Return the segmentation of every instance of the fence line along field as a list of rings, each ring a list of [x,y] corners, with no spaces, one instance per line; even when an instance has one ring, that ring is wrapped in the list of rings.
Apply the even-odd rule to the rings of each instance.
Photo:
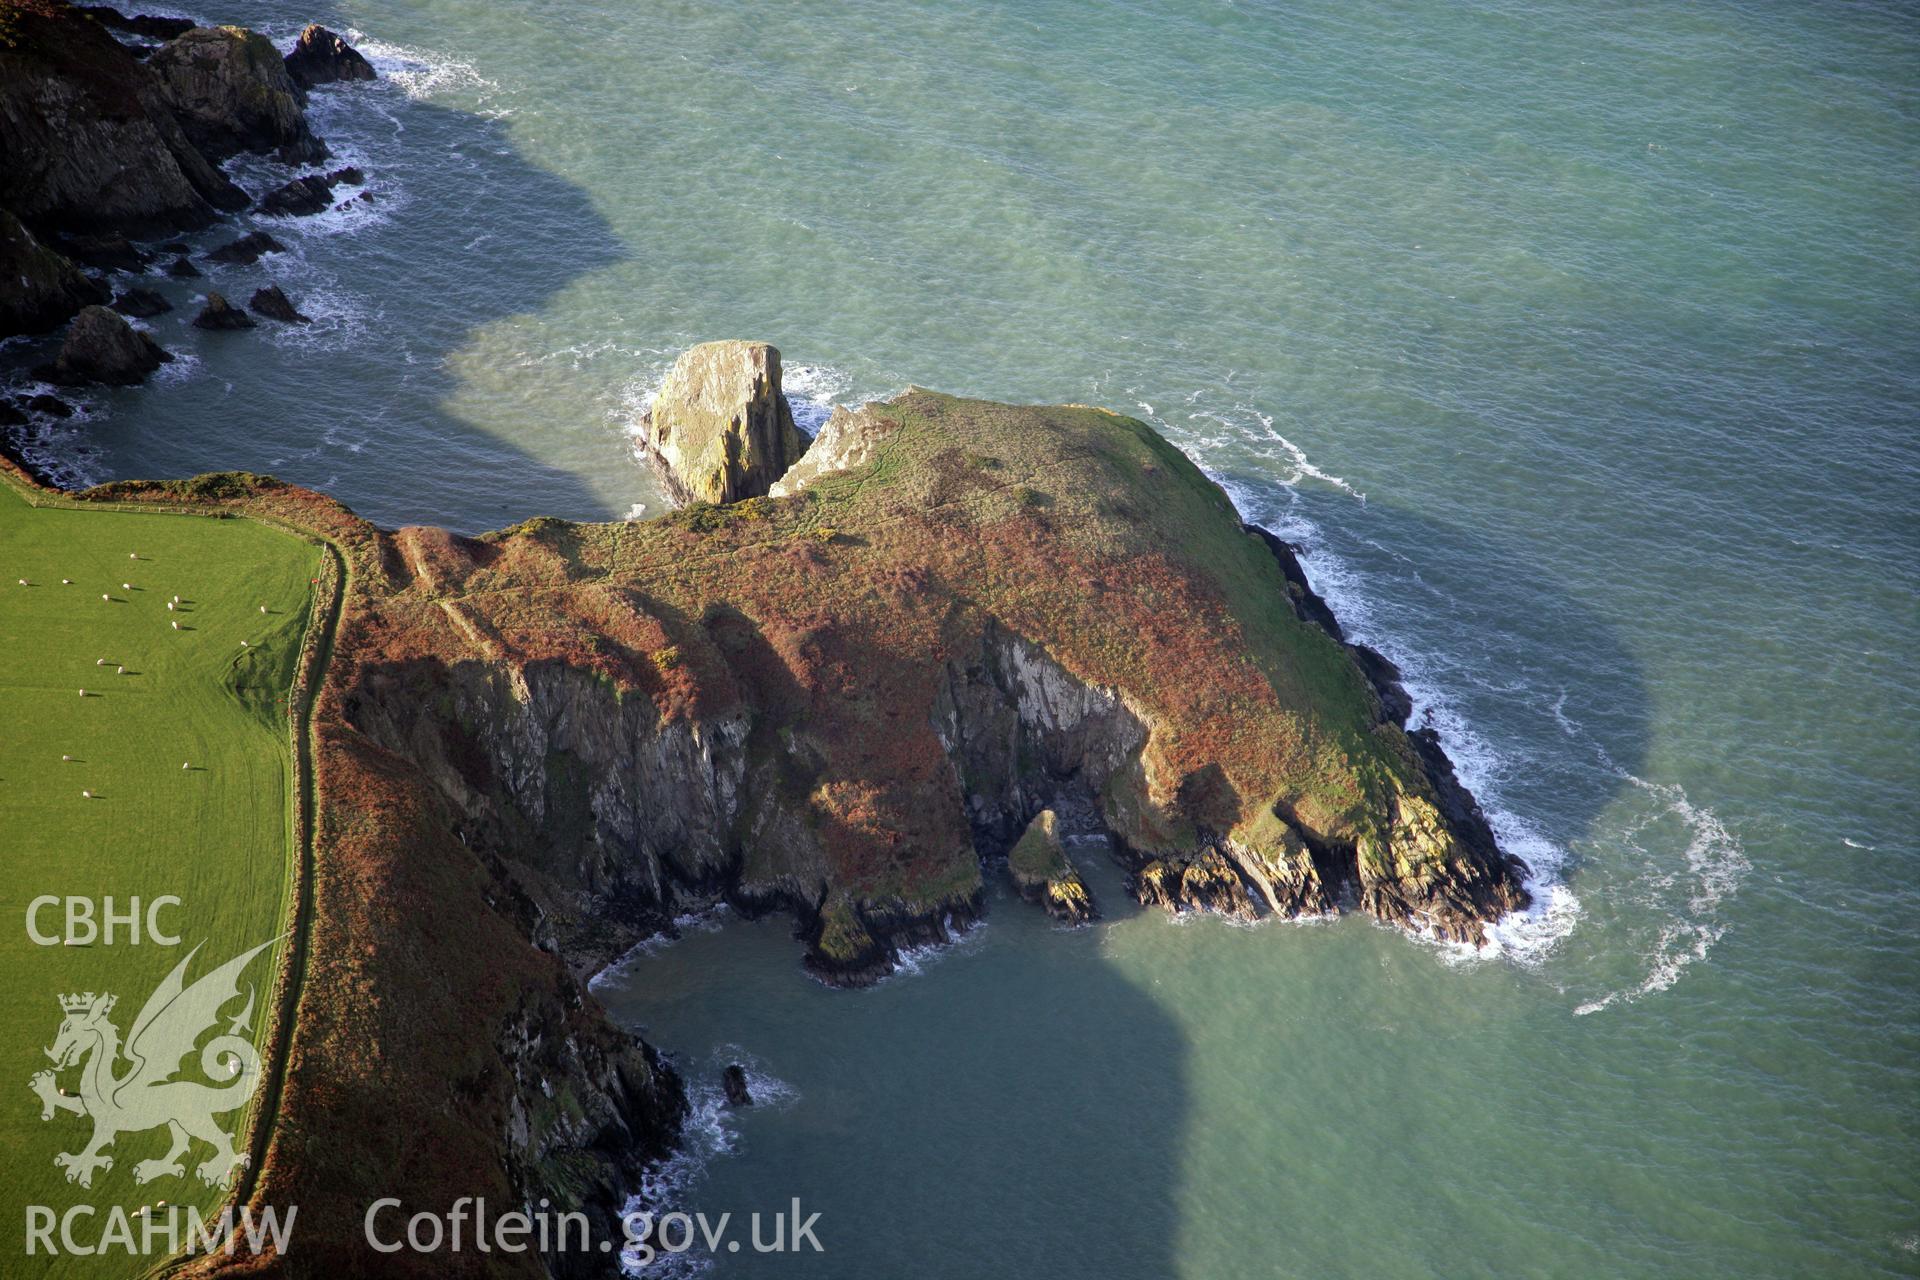
[[[17,1206],[94,1206],[98,1215],[83,1232],[96,1239],[111,1206],[170,1214],[189,1204],[215,1214],[225,1192],[196,1175],[212,1149],[198,1141],[180,1158],[182,1172],[136,1181],[136,1165],[169,1154],[168,1127],[121,1132],[84,1188],[55,1159],[89,1144],[93,1120],[58,1108],[50,1121],[29,1082],[50,1062],[68,994],[94,992],[118,997],[109,1019],[124,1037],[148,998],[197,943],[187,982],[283,932],[293,885],[292,779],[287,703],[320,563],[320,549],[261,523],[140,511],[108,504],[34,507],[0,475],[0,979],[0,1202],[15,1207],[0,1227],[0,1254],[23,1257],[26,1227]],[[140,933],[117,921],[112,942],[69,943],[64,900],[89,901],[97,928],[110,897],[117,917],[140,901]],[[239,994],[254,993],[250,1022],[241,1032],[263,1046],[280,943],[251,960],[239,981]],[[135,1275],[160,1258],[116,1254],[87,1259],[64,1254],[30,1263],[44,1276]],[[181,944],[163,946],[147,935],[147,909],[166,895],[176,898],[154,921]],[[244,1151],[252,1104],[217,1121]],[[84,1066],[76,1060],[57,1073],[57,1088],[78,1097]],[[29,936],[29,904],[44,895],[63,900],[34,914],[44,946]],[[182,1060],[181,1079],[200,1078],[197,1051]],[[241,1007],[238,998],[222,1011],[221,1033]]]

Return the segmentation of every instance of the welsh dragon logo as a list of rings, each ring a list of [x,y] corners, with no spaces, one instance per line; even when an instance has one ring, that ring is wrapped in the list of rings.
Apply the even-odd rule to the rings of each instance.
[[[207,1185],[221,1185],[249,1161],[213,1118],[244,1106],[259,1076],[259,1058],[248,1034],[255,1000],[250,986],[245,1007],[199,1050],[200,1072],[221,1085],[179,1078],[183,1062],[208,1031],[218,1028],[222,1008],[239,996],[239,977],[249,962],[274,942],[254,947],[187,985],[183,975],[200,948],[196,945],[148,998],[123,1041],[110,1017],[118,997],[90,992],[60,997],[64,1018],[53,1044],[45,1051],[55,1068],[36,1073],[29,1084],[42,1103],[41,1119],[50,1121],[59,1111],[92,1118],[93,1137],[81,1150],[53,1156],[69,1181],[90,1188],[96,1169],[111,1169],[114,1159],[104,1152],[119,1135],[166,1126],[172,1143],[165,1155],[134,1165],[135,1180],[141,1184],[163,1176],[185,1176],[182,1158],[195,1140],[213,1147],[213,1154],[198,1164],[195,1172]],[[77,1095],[57,1085],[57,1074],[80,1065]]]

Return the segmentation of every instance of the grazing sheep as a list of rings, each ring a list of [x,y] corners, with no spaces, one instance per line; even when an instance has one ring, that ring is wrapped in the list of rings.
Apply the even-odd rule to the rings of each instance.
[[[171,622],[172,629],[179,630],[181,626],[180,621],[175,620]]]
[[[67,578],[61,578],[62,585],[72,585],[72,580]]]
[[[126,590],[130,591],[134,589],[132,584],[129,582],[122,582],[123,590]]]
[[[18,580],[18,584],[22,586],[27,586],[30,584],[26,578],[22,578]]]
[[[63,762],[71,762],[72,758],[70,754],[63,754],[61,758]]]
[[[103,601],[111,601],[111,596],[107,593],[103,593],[101,597]]]
[[[80,697],[84,698],[88,696],[87,692],[84,688],[80,688],[78,692]]]
[[[93,799],[93,793],[89,790],[83,788],[82,795],[84,799]]]
[[[183,770],[190,770],[191,766],[190,762],[183,762],[182,767]]]
[[[268,613],[268,607],[262,604],[259,608],[259,612],[263,615]]]
[[[176,603],[169,601],[166,608],[170,611],[174,611],[176,607]]]
[[[116,668],[116,673],[123,676],[127,674],[127,670],[123,665]]]
[[[246,640],[242,640],[240,643],[243,648],[249,647],[249,642]]]
[[[103,657],[96,659],[96,666],[107,666],[108,660]]]

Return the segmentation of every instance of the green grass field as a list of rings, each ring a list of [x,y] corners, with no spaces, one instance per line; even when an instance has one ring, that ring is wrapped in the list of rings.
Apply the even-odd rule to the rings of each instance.
[[[149,995],[196,943],[203,943],[187,981],[284,931],[293,884],[292,761],[286,708],[322,552],[315,546],[256,521],[158,513],[111,506],[31,507],[12,483],[0,477],[0,1215],[0,1258],[23,1258],[26,1205],[94,1205],[100,1215],[75,1233],[97,1237],[110,1205],[132,1211],[161,1200],[216,1213],[224,1193],[193,1176],[210,1149],[197,1144],[184,1156],[184,1174],[135,1183],[135,1163],[167,1154],[166,1128],[123,1133],[108,1151],[115,1161],[83,1190],[53,1160],[87,1144],[92,1121],[60,1110],[46,1122],[30,1086],[62,1024],[61,995],[112,991],[119,999],[110,1019],[125,1036]],[[27,931],[28,904],[39,895],[149,902],[164,894],[182,900],[159,921],[182,945],[139,944],[38,946]],[[56,1276],[136,1275],[157,1258],[103,1257],[0,1261],[0,1273]],[[241,980],[257,989],[251,1031],[256,1045],[264,1043],[280,946],[252,960]],[[215,1117],[245,1150],[245,1110]],[[42,934],[64,934],[63,911],[47,907],[37,917]],[[81,1068],[59,1072],[59,1087],[78,1093]],[[187,1058],[182,1078],[201,1079],[197,1054]]]

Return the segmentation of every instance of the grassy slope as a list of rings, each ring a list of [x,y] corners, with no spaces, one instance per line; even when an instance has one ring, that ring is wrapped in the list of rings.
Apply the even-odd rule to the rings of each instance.
[[[124,1031],[148,993],[194,942],[206,940],[201,959],[218,962],[282,931],[290,886],[290,756],[284,706],[304,629],[318,549],[253,521],[200,519],[103,506],[85,510],[30,507],[9,482],[0,486],[0,775],[0,1026],[0,1076],[14,1096],[0,1111],[0,1254],[20,1256],[23,1203],[138,1206],[160,1198],[214,1208],[222,1195],[190,1178],[133,1184],[132,1165],[166,1150],[163,1131],[123,1135],[112,1149],[118,1160],[86,1191],[66,1183],[51,1157],[84,1143],[92,1125],[63,1113],[45,1124],[25,1085],[60,1023],[59,994],[109,990],[121,996],[114,1020]],[[165,918],[185,946],[39,947],[25,936],[25,904],[40,893],[124,899],[176,894],[185,904]],[[254,1030],[264,1036],[275,957],[257,959],[248,974],[260,987]],[[47,1275],[126,1274],[121,1265],[59,1259]],[[169,614],[164,603],[177,592],[191,607]],[[94,665],[104,655],[134,675]]]

